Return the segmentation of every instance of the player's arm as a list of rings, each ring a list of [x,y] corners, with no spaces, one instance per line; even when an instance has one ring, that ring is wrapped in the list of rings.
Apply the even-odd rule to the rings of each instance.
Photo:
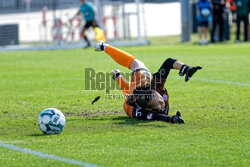
[[[75,19],[79,14],[80,16],[81,11],[79,9],[78,12],[70,19],[71,21]]]
[[[177,115],[172,116],[163,114],[156,113],[152,114],[152,120],[161,121],[162,121],[174,124],[178,123],[179,124],[185,124],[184,120],[181,118],[181,114],[178,110],[176,114]]]
[[[135,117],[139,120],[148,120],[161,121],[170,123],[174,124],[178,123],[181,124],[185,124],[184,120],[181,118],[181,114],[178,110],[176,114],[177,115],[172,116],[164,114],[158,113],[157,112],[151,113],[146,111],[140,107],[137,106],[136,113],[135,112]]]

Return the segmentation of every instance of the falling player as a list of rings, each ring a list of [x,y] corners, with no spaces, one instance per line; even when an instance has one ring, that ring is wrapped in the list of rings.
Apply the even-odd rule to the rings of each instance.
[[[173,123],[185,123],[181,117],[181,113],[177,111],[176,115],[172,116],[168,115],[169,109],[169,97],[166,89],[164,86],[166,80],[171,69],[176,69],[180,71],[179,73],[180,77],[185,75],[185,81],[187,82],[197,70],[201,69],[203,68],[199,66],[191,67],[175,59],[169,58],[165,61],[157,72],[152,75],[144,63],[137,59],[133,56],[125,52],[103,42],[99,41],[96,45],[96,51],[104,51],[108,54],[119,64],[132,70],[131,82],[129,84],[118,69],[113,70],[113,77],[117,82],[123,92],[127,97],[124,103],[124,109],[127,115],[132,118],[136,118],[142,120],[155,120],[168,122]]]

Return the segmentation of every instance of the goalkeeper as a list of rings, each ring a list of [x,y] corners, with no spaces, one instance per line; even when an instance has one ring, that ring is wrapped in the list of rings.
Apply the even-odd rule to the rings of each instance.
[[[144,63],[137,59],[133,56],[125,52],[103,42],[99,41],[96,45],[96,51],[104,51],[108,54],[119,64],[132,70],[131,82],[129,84],[118,69],[113,70],[113,77],[117,82],[123,92],[126,96],[124,104],[124,109],[127,115],[132,118],[136,118],[140,120],[154,120],[163,121],[171,123],[185,123],[181,117],[181,113],[177,111],[176,115],[172,116],[168,115],[169,109],[169,98],[168,93],[164,85],[171,69],[176,69],[180,71],[179,73],[180,77],[185,75],[185,81],[187,82],[197,70],[201,69],[203,68],[199,66],[193,67],[186,65],[179,61],[175,59],[169,58],[164,62],[157,72],[152,75]]]

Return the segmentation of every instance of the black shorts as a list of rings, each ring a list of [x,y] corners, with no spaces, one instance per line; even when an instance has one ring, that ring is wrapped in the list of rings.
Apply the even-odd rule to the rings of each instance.
[[[90,27],[98,27],[98,25],[97,25],[95,20],[91,20],[93,21],[86,21],[85,26],[84,24],[84,28],[88,29]]]
[[[167,79],[168,76],[171,69],[173,69],[173,64],[175,63],[176,59],[170,58],[166,59],[165,61],[156,73],[153,74],[153,78],[163,79]]]
[[[207,21],[198,21],[198,26],[201,27],[209,27],[209,22]]]

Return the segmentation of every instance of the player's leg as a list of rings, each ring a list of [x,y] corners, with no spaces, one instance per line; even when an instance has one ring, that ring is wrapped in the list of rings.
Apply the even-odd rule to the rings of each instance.
[[[112,71],[113,77],[114,80],[117,81],[118,84],[121,89],[125,95],[129,93],[129,87],[130,89],[129,83],[122,75],[119,69],[115,68],[117,69],[115,69]]]
[[[156,78],[167,79],[168,76],[171,69],[178,68],[180,67],[177,67],[182,65],[179,63],[175,63],[178,60],[170,58],[169,58],[167,59],[166,59],[159,69],[154,75],[153,73],[153,77]],[[175,66],[174,68],[174,63],[175,65]]]
[[[204,44],[207,45],[208,43],[207,35],[208,33],[208,27],[204,27]]]
[[[199,39],[199,43],[201,46],[203,42],[202,41],[202,27],[200,26],[198,27]]]
[[[85,33],[89,27],[89,23],[87,22],[83,28],[81,33],[82,35],[82,36],[87,44],[87,46],[90,46],[90,42],[87,37]]]
[[[137,59],[135,59],[131,62],[130,67],[130,68],[133,72],[134,71],[137,69],[143,69],[147,71],[150,71],[148,69],[143,62]]]
[[[223,37],[223,32],[224,28],[223,30],[224,26],[224,21],[223,16],[220,16],[219,19],[219,38],[220,42],[223,42],[224,38]]]
[[[148,70],[144,64],[144,63],[137,59],[133,56],[128,53],[125,52],[117,48],[107,44],[101,41],[99,41],[96,45],[96,51],[105,51],[109,56],[119,64],[132,70],[133,71],[137,69],[144,69]]]
[[[240,40],[240,25],[241,19],[240,21],[240,16],[237,15],[236,26],[237,26],[236,35],[236,42],[239,42]]]
[[[162,65],[158,71],[153,75],[154,78],[158,78],[167,79],[168,76],[171,69],[175,69],[180,71],[179,74],[181,76],[187,75],[185,77],[185,81],[187,82],[197,70],[201,69],[203,68],[199,66],[191,67],[185,64],[180,61],[176,60],[177,59],[168,58]]]
[[[248,14],[247,16],[243,16],[244,30],[244,41],[247,42],[248,40],[248,27],[249,21]]]
[[[201,33],[202,43],[203,45],[204,32],[204,26],[201,27]]]
[[[215,42],[214,37],[215,32],[217,23],[217,16],[213,15],[212,24],[211,38],[211,42],[214,43]]]
[[[99,29],[99,26],[96,21],[97,20],[93,20],[92,22],[92,26],[93,28],[98,27]]]
[[[185,74],[185,82],[187,82],[194,74],[195,73],[197,72],[195,71],[202,69],[202,67],[201,66],[197,66],[191,67],[185,64],[180,61],[178,61],[178,60],[174,62],[173,67],[175,69],[179,70],[179,74],[180,76],[184,76]]]
[[[203,41],[203,44],[206,45],[208,44],[207,36],[209,21],[208,23],[208,19],[206,20],[204,20],[202,26]]]
[[[202,45],[202,16],[200,15],[198,15],[197,20],[198,31],[199,37],[199,44]]]

